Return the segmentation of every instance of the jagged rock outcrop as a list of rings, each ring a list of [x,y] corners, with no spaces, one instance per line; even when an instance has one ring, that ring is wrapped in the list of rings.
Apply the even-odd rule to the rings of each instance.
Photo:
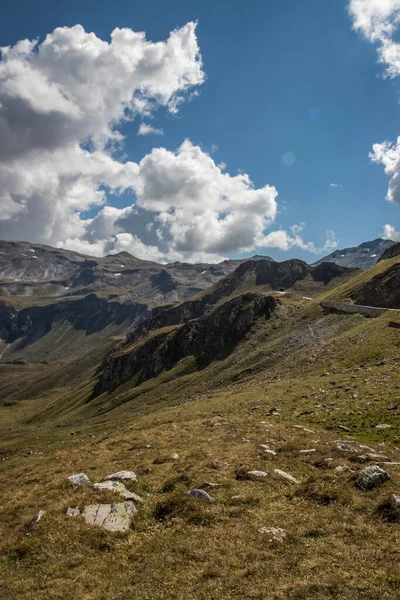
[[[378,262],[387,259],[393,258],[400,255],[400,243],[395,243],[397,244],[392,245],[386,249],[380,257]]]
[[[195,356],[199,367],[204,366],[215,359],[227,355],[246,334],[259,318],[269,319],[279,303],[274,297],[251,293],[247,293],[226,302],[207,314],[177,327],[171,331],[162,331],[138,343],[129,344],[129,341],[116,352],[107,358],[102,365],[98,381],[94,388],[92,398],[106,391],[110,391],[134,377],[135,385],[159,375],[162,371],[171,369],[178,361],[188,356]]]
[[[400,309],[400,262],[398,262],[385,271],[385,272],[375,276],[364,285],[352,294],[352,298],[356,304],[378,307]]]

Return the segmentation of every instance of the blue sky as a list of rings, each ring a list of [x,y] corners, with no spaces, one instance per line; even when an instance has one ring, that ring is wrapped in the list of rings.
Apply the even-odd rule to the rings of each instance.
[[[174,28],[180,28],[190,21],[199,21],[196,33],[206,79],[198,88],[199,95],[181,104],[178,116],[161,106],[145,121],[165,132],[163,136],[137,136],[140,117],[118,127],[125,136],[124,151],[130,160],[137,162],[159,145],[173,152],[187,138],[211,155],[216,163],[226,163],[226,172],[234,176],[239,171],[247,173],[257,189],[269,184],[278,190],[278,212],[273,229],[289,230],[292,225],[305,223],[301,236],[322,249],[326,230],[334,230],[340,247],[347,247],[381,236],[385,224],[399,226],[399,205],[385,200],[389,181],[381,165],[372,164],[368,156],[374,143],[397,139],[400,112],[398,82],[382,76],[384,68],[377,63],[376,47],[353,29],[345,1],[313,0],[276,2],[268,0],[212,0],[150,0],[76,1],[62,3],[46,0],[5,3],[0,24],[0,44],[5,47],[25,38],[42,40],[57,27],[79,24],[106,42],[115,26],[146,32],[147,40],[164,41]],[[273,247],[230,252],[231,257],[263,252],[281,260],[296,256],[312,262],[318,256],[295,246],[285,251]],[[132,203],[133,193],[125,192],[108,200],[112,205],[120,208]],[[96,215],[100,207],[88,207],[81,212],[85,218]],[[295,153],[296,161],[289,167],[282,159],[287,152]]]

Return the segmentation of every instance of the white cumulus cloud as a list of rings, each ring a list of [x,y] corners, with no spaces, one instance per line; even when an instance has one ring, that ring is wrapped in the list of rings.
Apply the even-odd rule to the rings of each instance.
[[[400,0],[350,0],[348,7],[350,15],[353,21],[353,27],[362,34],[377,47],[378,57],[379,62],[385,65],[385,75],[391,78],[397,77],[400,73],[400,45],[397,40],[400,26]],[[398,137],[397,142],[393,143],[386,141],[374,144],[370,157],[373,162],[384,165],[385,173],[390,177],[388,191],[386,197],[388,201],[400,204],[400,137]]]
[[[391,240],[396,242],[400,242],[400,231],[397,231],[394,226],[387,224],[384,227],[384,231],[383,235],[384,239],[386,239]]]
[[[400,74],[400,45],[395,38],[400,22],[400,0],[350,0],[349,5],[349,12],[352,19],[354,28],[361,33],[371,42],[377,45],[377,49],[379,62],[386,66],[386,75],[390,77],[394,77]]]
[[[0,71],[0,239],[22,239],[70,248],[88,254],[99,255],[126,250],[139,257],[154,260],[217,261],[233,253],[268,247],[287,249],[295,246],[313,252],[319,251],[312,242],[304,242],[301,234],[302,226],[293,226],[290,231],[270,231],[278,211],[276,188],[270,184],[257,188],[245,172],[229,175],[223,162],[216,164],[211,155],[187,139],[177,149],[155,148],[137,163],[122,157],[123,137],[121,130],[124,122],[138,117],[146,120],[161,107],[175,114],[185,100],[191,99],[205,79],[194,22],[173,31],[165,41],[149,42],[144,33],[126,29],[114,29],[108,42],[84,30],[81,25],[57,28],[41,42],[24,40],[2,49]],[[164,133],[143,121],[137,132],[141,135]],[[112,205],[120,194],[132,199],[129,206],[120,209]],[[329,234],[325,246],[334,243],[334,235]]]
[[[142,122],[139,127],[138,131],[138,135],[144,136],[153,134],[156,135],[164,135],[164,132],[162,128],[156,128],[152,126],[149,124]]]

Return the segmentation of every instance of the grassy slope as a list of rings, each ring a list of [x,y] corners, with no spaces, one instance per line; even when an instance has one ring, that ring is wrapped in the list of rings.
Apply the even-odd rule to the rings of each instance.
[[[335,449],[335,440],[351,439],[353,445],[365,444],[400,463],[400,411],[388,411],[387,406],[400,400],[400,332],[388,327],[388,315],[372,320],[355,315],[324,315],[317,302],[283,300],[283,307],[270,321],[259,327],[224,361],[215,362],[202,371],[190,372],[190,357],[156,379],[134,389],[131,383],[86,405],[90,385],[82,369],[79,390],[66,389],[63,398],[50,392],[3,409],[1,457],[5,495],[1,514],[4,583],[8,598],[47,599],[163,599],[191,597],[205,599],[246,598],[284,600],[334,599],[397,600],[400,593],[399,563],[399,524],[383,522],[376,510],[393,493],[400,494],[400,465],[385,466],[393,480],[372,493],[355,490],[352,473],[333,473],[333,467],[346,462],[357,472],[363,467]],[[117,498],[67,486],[66,476],[84,470],[94,482],[119,469],[137,469],[151,467],[151,473],[140,475],[135,489],[146,498],[133,533],[112,534],[65,517],[66,507]],[[205,481],[217,482],[221,486],[210,492],[216,500],[210,505],[186,501],[185,492]],[[263,483],[236,480],[236,473],[244,468],[266,470],[271,474]],[[258,529],[271,526],[284,528],[289,535],[283,544],[272,542]],[[44,518],[28,536],[22,526],[41,508],[47,511]],[[265,460],[258,456],[260,443],[268,443],[279,455]],[[273,473],[277,467],[297,477],[301,484],[290,484]],[[178,451],[179,461],[155,465],[153,460]],[[279,406],[280,416],[267,417],[269,407]],[[157,518],[161,503],[169,516],[162,520]],[[214,471],[207,462],[218,459],[221,469]],[[316,448],[312,455],[300,455],[299,449]],[[388,430],[375,429],[380,422],[392,425]],[[321,469],[315,462],[332,457]],[[346,298],[348,287],[337,292]],[[350,427],[347,435],[338,425]]]

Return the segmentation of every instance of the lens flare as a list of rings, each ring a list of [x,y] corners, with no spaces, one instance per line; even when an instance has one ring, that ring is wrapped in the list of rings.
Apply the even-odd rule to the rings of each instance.
[[[290,167],[293,166],[296,161],[296,157],[297,158],[295,153],[291,151],[287,151],[289,152],[285,152],[282,158],[283,162],[285,165]]]
[[[309,109],[308,116],[311,121],[317,121],[319,120],[321,116],[321,112],[320,109],[316,108]]]

